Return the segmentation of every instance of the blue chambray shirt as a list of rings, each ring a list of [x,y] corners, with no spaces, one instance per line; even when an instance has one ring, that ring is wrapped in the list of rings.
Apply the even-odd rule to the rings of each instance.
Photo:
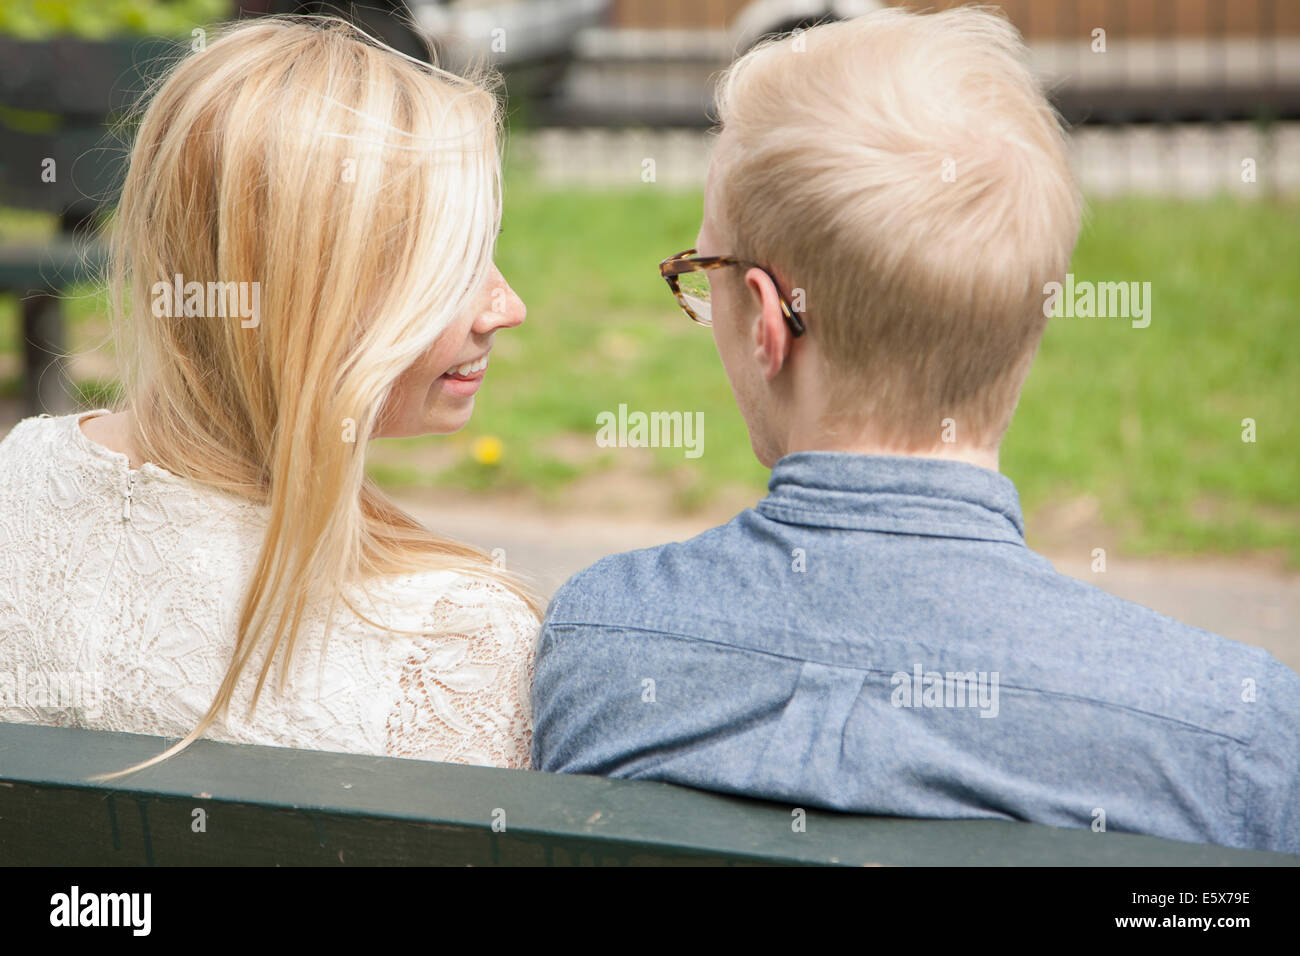
[[[1012,482],[998,473],[955,461],[803,451],[783,458],[774,467],[767,497],[729,522],[686,542],[611,556],[575,576],[557,592],[547,612],[535,665],[533,762],[536,769],[663,781],[811,807],[913,817],[1010,819],[1300,853],[1300,676],[1266,652],[1183,624],[1058,573],[1025,545],[1019,500]]]

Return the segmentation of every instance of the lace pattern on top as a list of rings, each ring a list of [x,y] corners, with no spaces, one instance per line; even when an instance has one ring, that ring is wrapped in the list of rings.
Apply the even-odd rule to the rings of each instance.
[[[126,457],[91,442],[78,427],[83,415],[25,419],[0,444],[0,720],[183,737],[196,726],[216,694],[233,652],[239,613],[265,529],[266,507],[185,480],[151,464],[132,470]],[[324,607],[310,609],[281,692],[278,661],[250,717],[249,706],[262,661],[253,660],[236,687],[228,714],[203,735],[214,740],[511,767],[528,767],[532,733],[529,698],[538,621],[522,600],[502,586],[445,570],[374,580],[350,597],[364,615],[412,634],[387,632],[337,605],[326,641]]]

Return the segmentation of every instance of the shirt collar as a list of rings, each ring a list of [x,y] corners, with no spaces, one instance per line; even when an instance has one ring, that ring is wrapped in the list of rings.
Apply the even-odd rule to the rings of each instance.
[[[1014,484],[1000,473],[959,461],[905,456],[864,455],[840,452],[807,451],[786,455],[774,465],[767,495],[756,507],[760,514],[779,522],[811,526],[1023,543],[1024,527],[1019,499]]]

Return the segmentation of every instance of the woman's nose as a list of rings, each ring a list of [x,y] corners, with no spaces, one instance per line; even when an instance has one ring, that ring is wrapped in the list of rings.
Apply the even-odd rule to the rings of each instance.
[[[527,311],[525,304],[508,282],[497,272],[491,287],[491,296],[487,311],[481,314],[476,325],[482,325],[476,331],[485,332],[503,328],[516,327],[524,322]]]

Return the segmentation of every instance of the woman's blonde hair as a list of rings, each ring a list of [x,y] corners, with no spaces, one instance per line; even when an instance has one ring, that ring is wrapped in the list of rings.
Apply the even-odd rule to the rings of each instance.
[[[281,688],[306,615],[315,600],[327,600],[331,619],[340,600],[366,621],[345,590],[370,577],[446,568],[502,583],[539,611],[537,600],[475,549],[438,537],[389,501],[364,474],[365,450],[396,379],[430,348],[488,277],[500,216],[500,106],[481,78],[460,78],[389,49],[340,19],[270,17],[228,26],[205,50],[187,55],[164,78],[140,119],[114,227],[110,288],[124,382],[123,404],[133,412],[133,441],[141,457],[179,475],[267,506],[266,534],[239,620],[235,652],[214,701],[190,736],[129,773],[165,759],[189,745],[228,709],[238,681],[251,662],[264,655],[251,706],[255,706],[275,660],[281,658]],[[153,305],[177,275],[183,282],[256,284],[258,315],[157,317]]]

